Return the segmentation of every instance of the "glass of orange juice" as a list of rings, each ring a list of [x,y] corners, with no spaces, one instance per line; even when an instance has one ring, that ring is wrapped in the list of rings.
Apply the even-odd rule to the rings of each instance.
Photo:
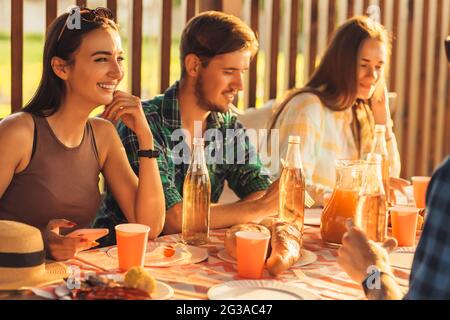
[[[141,224],[127,223],[118,225],[115,227],[117,244],[118,251],[119,269],[126,271],[132,267],[137,266],[144,266],[144,260],[150,227]]]

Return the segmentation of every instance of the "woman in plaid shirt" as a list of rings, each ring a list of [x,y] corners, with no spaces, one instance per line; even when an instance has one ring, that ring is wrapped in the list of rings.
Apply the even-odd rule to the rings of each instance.
[[[426,203],[427,216],[423,232],[415,253],[409,284],[409,290],[403,298],[416,300],[421,299],[450,299],[450,178],[450,155],[434,173],[427,190]],[[396,247],[395,239],[388,239],[381,247],[369,241],[364,233],[349,222],[348,231],[343,238],[343,245],[339,251],[338,262],[352,279],[362,284],[368,299],[401,299],[403,294],[401,292],[390,267],[388,257],[388,251]],[[379,271],[380,287],[371,289],[366,280],[371,276],[366,273],[370,266],[376,266]],[[450,64],[450,36],[447,36],[445,43],[447,57]]]
[[[363,159],[370,151],[374,135],[375,124],[385,125],[387,148],[390,160],[390,175],[398,178],[400,171],[400,158],[395,137],[392,130],[392,122],[388,104],[384,73],[389,58],[390,41],[386,30],[379,24],[366,17],[355,17],[346,21],[336,32],[319,65],[305,87],[288,92],[286,98],[274,107],[273,114],[268,129],[279,129],[279,153],[283,158],[287,151],[288,135],[299,135],[301,139],[301,147],[302,161],[306,177],[308,193],[313,197],[317,205],[322,205],[324,193],[331,192],[335,183],[335,159]],[[393,180],[391,185],[398,184],[399,180]],[[271,163],[269,167],[277,167]],[[269,142],[268,149],[271,153]],[[273,174],[279,175],[280,171]],[[270,135],[267,141],[271,141]]]

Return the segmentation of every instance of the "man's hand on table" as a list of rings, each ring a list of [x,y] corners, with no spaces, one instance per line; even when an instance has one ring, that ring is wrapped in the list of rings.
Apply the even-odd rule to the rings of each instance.
[[[389,238],[381,245],[377,244],[367,238],[366,234],[360,229],[354,226],[352,220],[348,219],[346,223],[347,230],[342,239],[342,246],[338,251],[338,255],[337,262],[347,273],[353,280],[360,284],[364,281],[369,274],[376,268],[380,275],[384,275],[381,278],[381,290],[369,290],[375,293],[372,297],[368,296],[368,298],[381,299],[397,299],[401,298],[398,286],[395,281],[389,262],[389,252],[393,250],[397,247],[397,241],[393,238]]]
[[[347,230],[342,239],[342,246],[338,251],[338,256],[337,261],[339,264],[355,282],[361,283],[368,276],[368,270],[372,266],[376,266],[380,271],[392,273],[389,263],[389,259],[388,255],[391,250],[395,249],[397,245],[397,241],[392,238],[387,239],[381,246],[368,239],[364,232],[360,229],[354,226],[352,221],[349,218],[346,223]]]

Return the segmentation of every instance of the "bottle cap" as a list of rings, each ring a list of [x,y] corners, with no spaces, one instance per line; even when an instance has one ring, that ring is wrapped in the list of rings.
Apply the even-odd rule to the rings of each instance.
[[[300,142],[300,136],[296,136],[290,135],[288,139],[288,143],[290,143],[299,144]]]
[[[378,124],[376,125],[375,126],[375,131],[376,133],[380,132],[385,133],[386,129],[386,127],[387,126]]]

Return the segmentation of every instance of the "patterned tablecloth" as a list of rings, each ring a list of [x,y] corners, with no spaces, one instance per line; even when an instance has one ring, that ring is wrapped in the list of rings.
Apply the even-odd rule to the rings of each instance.
[[[289,283],[312,292],[322,299],[345,300],[364,299],[364,294],[360,285],[352,281],[336,262],[337,250],[325,246],[321,241],[319,227],[305,226],[303,242],[304,248],[313,252],[317,255],[317,260],[313,263],[300,267],[293,267],[277,277],[270,276],[268,272],[264,271],[263,279],[270,280],[277,280]],[[236,265],[222,260],[217,255],[223,248],[223,242],[225,230],[213,230],[211,234],[209,244],[204,246],[210,252],[207,260],[196,264],[165,267],[152,267],[147,269],[156,279],[169,285],[175,290],[172,299],[207,299],[208,288],[229,281],[242,279],[237,274]],[[103,248],[80,253],[77,259],[72,259],[66,262],[66,265],[79,267],[82,274],[88,271],[96,272],[100,274],[105,273],[117,272],[117,260],[110,257],[107,253],[108,248]],[[394,272],[400,284],[406,291],[410,270],[401,268],[395,268]],[[180,235],[171,235],[158,238],[157,241],[166,242],[180,242]],[[48,298],[52,298],[52,290],[57,286],[47,286],[43,291],[47,292]],[[103,266],[104,270],[94,267],[93,264]]]

